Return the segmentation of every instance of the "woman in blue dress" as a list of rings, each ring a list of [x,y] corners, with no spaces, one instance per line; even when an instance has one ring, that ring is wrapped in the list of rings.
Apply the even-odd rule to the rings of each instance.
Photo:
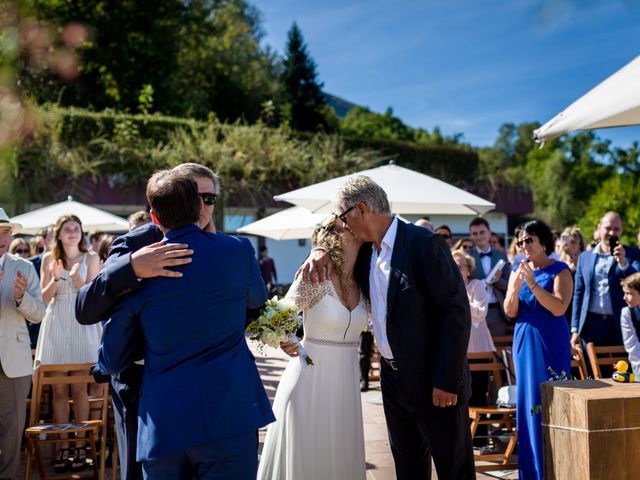
[[[505,313],[512,318],[517,318],[513,342],[513,350],[518,390],[517,403],[518,458],[520,480],[543,479],[542,433],[541,424],[541,383],[553,377],[550,368],[561,377],[563,372],[569,375],[571,358],[570,345],[570,335],[565,316],[572,295],[573,281],[569,267],[564,263],[548,258],[554,248],[553,237],[550,228],[541,221],[533,220],[520,227],[517,244],[526,259],[514,266],[504,303]]]

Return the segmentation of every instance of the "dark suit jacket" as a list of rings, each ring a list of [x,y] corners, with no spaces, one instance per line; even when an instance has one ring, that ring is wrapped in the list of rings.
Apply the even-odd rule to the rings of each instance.
[[[136,277],[131,266],[131,254],[143,247],[162,240],[163,236],[162,232],[156,225],[149,223],[114,240],[109,256],[103,267],[94,280],[80,289],[76,301],[76,318],[79,323],[85,325],[95,324],[108,319],[110,312],[120,301],[122,295],[140,288],[140,283]]]
[[[99,353],[99,365],[104,373],[111,374],[119,372],[139,357],[143,345],[145,361],[142,392],[138,412],[138,462],[165,456],[210,442],[253,431],[273,421],[273,415],[253,357],[245,340],[245,309],[259,307],[266,301],[267,293],[252,246],[247,239],[204,232],[194,224],[167,233],[167,241],[171,243],[186,243],[194,250],[193,262],[176,268],[184,274],[181,278],[160,277],[144,280],[142,288],[123,298],[104,327],[102,343]]]
[[[434,387],[450,392],[468,396],[469,391],[466,356],[471,326],[470,311],[465,285],[447,245],[441,237],[426,229],[399,221],[391,261],[391,268],[387,298],[387,335],[398,369],[400,380],[407,397],[419,412],[432,407],[432,391]],[[372,243],[362,245],[356,266],[356,275],[365,295],[369,297],[369,276],[372,251]]]
[[[594,250],[580,253],[574,279],[574,290],[571,328],[581,332],[585,322],[589,307],[592,283],[597,255]],[[640,270],[640,251],[636,248],[624,245],[626,259],[628,264],[627,269],[622,270],[618,263],[614,261],[608,275],[609,285],[609,290],[616,327],[620,329],[620,315],[622,308],[626,305],[623,298],[623,292],[619,282],[624,278]]]

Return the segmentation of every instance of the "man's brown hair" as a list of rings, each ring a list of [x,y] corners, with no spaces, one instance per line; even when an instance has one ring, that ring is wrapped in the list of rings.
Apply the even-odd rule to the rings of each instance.
[[[201,201],[199,196],[196,182],[184,174],[168,170],[164,170],[155,173],[148,181],[146,191],[147,199],[160,224],[165,228],[169,230],[180,228],[187,225],[196,223],[199,218]]]

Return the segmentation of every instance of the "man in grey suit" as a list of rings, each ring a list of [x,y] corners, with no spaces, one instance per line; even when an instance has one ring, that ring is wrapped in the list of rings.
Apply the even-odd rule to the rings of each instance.
[[[0,437],[0,479],[17,479],[20,454],[20,447],[26,418],[26,402],[31,383],[32,369],[32,360],[30,340],[25,320],[35,323],[42,321],[45,310],[37,274],[33,266],[30,262],[19,257],[6,253],[13,234],[21,231],[21,225],[11,223],[4,210],[0,208]]]
[[[470,235],[476,247],[467,252],[475,259],[476,267],[471,274],[472,279],[486,280],[489,306],[486,321],[492,336],[505,336],[508,321],[503,308],[503,301],[507,289],[511,266],[504,252],[500,252],[491,248],[490,244],[491,230],[488,221],[481,217],[476,217],[469,223]],[[486,278],[499,260],[503,260],[505,264],[500,272],[496,273],[495,278]]]

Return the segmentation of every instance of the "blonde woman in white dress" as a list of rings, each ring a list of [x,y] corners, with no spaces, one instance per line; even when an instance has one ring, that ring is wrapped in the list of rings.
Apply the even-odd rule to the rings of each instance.
[[[73,215],[66,215],[59,218],[54,228],[55,238],[52,250],[44,255],[41,265],[41,284],[44,302],[47,307],[38,338],[35,360],[36,364],[56,364],[93,363],[97,361],[97,352],[101,338],[102,328],[100,324],[88,326],[79,325],[75,317],[75,301],[78,290],[96,276],[99,269],[99,259],[97,254],[88,251],[84,243],[84,234],[80,219]],[[87,454],[84,442],[77,441],[74,450],[70,450],[68,444],[62,444],[54,463],[57,472],[83,469],[86,465]],[[54,422],[59,423],[67,423],[70,419],[68,386],[53,385],[53,404]],[[71,395],[74,401],[75,421],[80,422],[89,419],[88,385],[71,385]]]
[[[357,254],[361,243],[334,217],[322,227],[317,227],[312,238],[314,245],[327,251],[333,263],[333,271],[328,281],[319,285],[303,284],[298,280],[291,286],[287,296],[296,302],[303,312],[305,336],[301,343],[316,365],[305,367],[300,358],[292,358],[280,381],[273,405],[276,421],[269,426],[259,465],[258,478],[264,480],[365,480],[366,470],[357,349],[360,334],[369,321],[367,305],[353,274]]]

